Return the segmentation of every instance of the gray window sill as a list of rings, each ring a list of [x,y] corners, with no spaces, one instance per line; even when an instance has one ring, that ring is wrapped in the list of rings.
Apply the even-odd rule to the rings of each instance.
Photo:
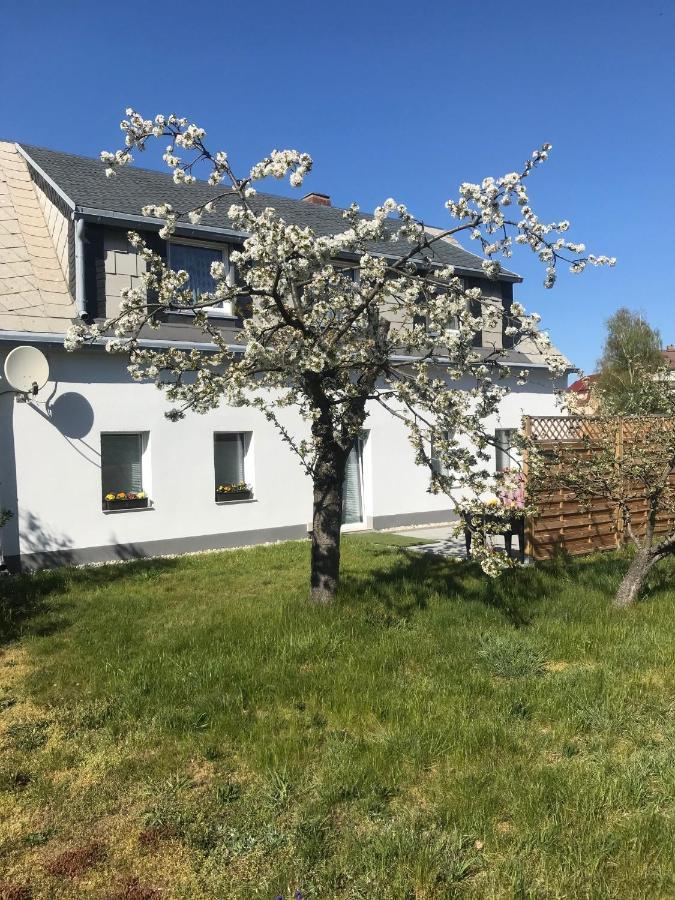
[[[141,507],[122,509],[101,510],[104,515],[113,515],[131,513],[147,512],[148,511],[154,510],[154,505],[151,504],[145,507]]]
[[[251,498],[247,499],[238,500],[222,501],[214,501],[216,506],[229,506],[245,504],[253,503],[258,502],[256,498]]]

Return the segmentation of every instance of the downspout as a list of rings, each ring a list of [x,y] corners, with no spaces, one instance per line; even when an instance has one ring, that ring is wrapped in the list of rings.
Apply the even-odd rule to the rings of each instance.
[[[86,307],[85,274],[84,242],[85,222],[83,218],[73,213],[75,228],[75,297],[77,313],[79,319],[86,322],[90,317]]]

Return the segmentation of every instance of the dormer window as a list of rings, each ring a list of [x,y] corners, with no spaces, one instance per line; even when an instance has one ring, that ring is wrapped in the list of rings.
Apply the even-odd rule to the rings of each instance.
[[[215,291],[216,284],[211,275],[211,263],[216,262],[223,262],[228,267],[228,248],[222,245],[192,242],[171,241],[168,245],[168,265],[173,271],[183,270],[187,271],[189,276],[188,287],[192,292],[195,303],[199,303],[203,294]],[[214,312],[221,315],[233,315],[232,303],[220,303],[212,306],[204,307],[209,313]]]

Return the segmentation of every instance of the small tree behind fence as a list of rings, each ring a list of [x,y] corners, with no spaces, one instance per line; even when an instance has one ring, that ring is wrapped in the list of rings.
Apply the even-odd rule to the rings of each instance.
[[[575,556],[616,548],[632,539],[637,545],[648,536],[650,545],[675,532],[675,473],[672,466],[675,420],[668,416],[613,417],[555,416],[551,417],[526,417],[524,424],[526,442],[531,449],[525,451],[525,467],[529,494],[537,508],[537,514],[528,518],[526,526],[526,553],[536,559],[547,559],[560,552]]]

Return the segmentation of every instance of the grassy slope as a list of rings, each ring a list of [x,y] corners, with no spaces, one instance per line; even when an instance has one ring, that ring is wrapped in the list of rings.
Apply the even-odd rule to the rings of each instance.
[[[673,789],[675,781],[675,667],[675,590],[667,588],[673,569],[661,572],[648,601],[622,614],[607,608],[623,564],[616,556],[513,573],[495,585],[469,567],[352,538],[345,540],[343,590],[333,609],[313,609],[305,602],[308,547],[301,543],[0,581],[6,649],[0,660],[0,891],[30,883],[34,898],[86,897],[269,898],[300,888],[311,898],[547,897],[659,897],[675,895]]]

